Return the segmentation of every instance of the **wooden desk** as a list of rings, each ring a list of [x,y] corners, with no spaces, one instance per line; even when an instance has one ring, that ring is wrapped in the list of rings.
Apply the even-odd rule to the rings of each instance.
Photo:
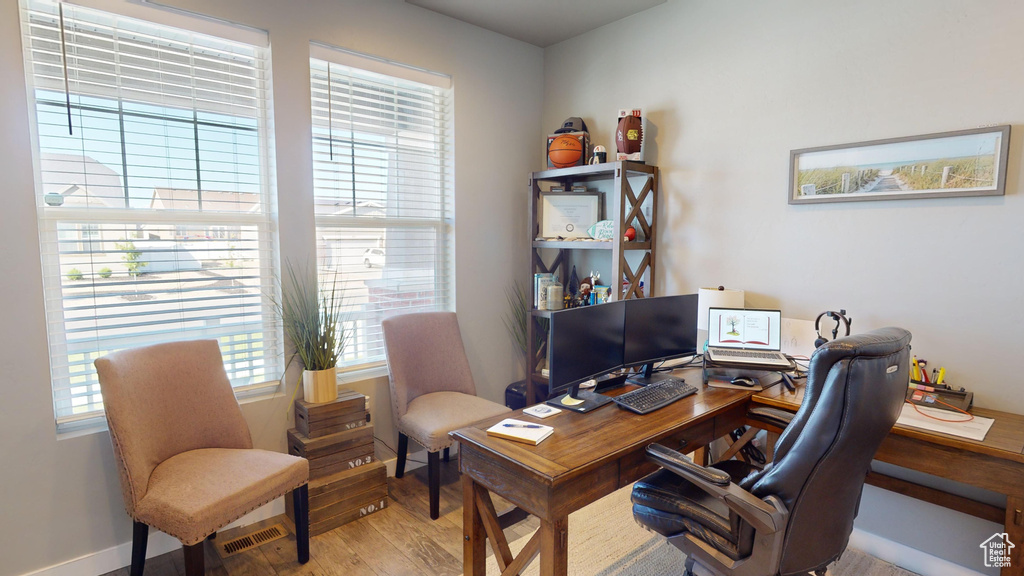
[[[464,494],[464,572],[466,576],[485,575],[486,539],[490,539],[502,574],[516,574],[540,553],[540,576],[564,576],[567,572],[568,515],[656,470],[656,466],[646,460],[644,448],[655,441],[677,449],[686,441],[685,453],[704,446],[742,424],[751,392],[703,388],[698,393],[643,417],[610,404],[586,415],[565,411],[542,421],[555,428],[553,435],[536,446],[490,437],[484,430],[505,417],[482,421],[451,433],[460,444],[459,452]],[[541,526],[517,558],[512,559],[490,496],[491,491],[540,519]],[[683,372],[689,383],[700,384],[700,369]],[[520,410],[511,416],[533,421]]]
[[[1002,524],[1011,541],[1017,544],[1011,553],[1011,566],[1001,569],[1001,575],[1024,575],[1024,416],[974,407],[971,413],[996,420],[984,441],[975,441],[944,434],[899,426],[894,427],[874,456],[877,460],[1007,495],[1006,510],[903,480],[872,473],[867,483]],[[775,386],[752,396],[751,402],[795,412],[802,402],[804,387],[799,387],[791,393],[781,386]]]

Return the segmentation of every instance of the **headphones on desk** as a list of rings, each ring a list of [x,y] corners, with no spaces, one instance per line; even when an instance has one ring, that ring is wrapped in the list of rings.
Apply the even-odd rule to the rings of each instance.
[[[823,312],[816,317],[814,327],[817,334],[817,339],[813,342],[816,349],[825,344],[828,340],[821,335],[820,325],[822,318],[827,316],[836,322],[835,326],[832,330],[832,339],[835,340],[838,336],[840,326],[845,326],[845,336],[849,336],[851,332],[851,319],[847,318],[845,309],[841,309],[839,312],[829,311]]]

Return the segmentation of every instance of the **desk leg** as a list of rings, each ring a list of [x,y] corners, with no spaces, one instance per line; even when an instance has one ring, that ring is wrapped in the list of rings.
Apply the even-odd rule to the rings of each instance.
[[[485,530],[477,506],[475,494],[475,483],[468,475],[462,474],[462,480],[464,501],[463,506],[464,546],[464,576],[485,576],[486,570],[486,539]]]
[[[541,519],[540,534],[540,576],[567,576],[568,520],[566,516],[550,521]]]
[[[774,449],[777,442],[779,438],[780,434],[771,431],[767,431],[766,442],[766,458],[768,463],[773,462],[774,458]]]
[[[1011,543],[1016,544],[1010,551],[1010,565],[1002,568],[1000,572],[1001,576],[1014,576],[1024,574],[1024,497],[1008,495],[1006,504],[1005,529]]]
[[[691,457],[693,462],[701,466],[707,466],[707,456],[708,452],[707,447],[703,446],[696,449],[691,453]]]

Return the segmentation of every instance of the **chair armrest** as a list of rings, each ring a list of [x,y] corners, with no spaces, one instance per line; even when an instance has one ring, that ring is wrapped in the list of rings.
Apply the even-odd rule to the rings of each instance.
[[[793,413],[771,407],[761,406],[751,408],[748,412],[748,417],[752,417],[761,420],[778,427],[784,429],[790,424],[795,415]]]
[[[681,453],[659,444],[650,444],[646,450],[648,455],[662,467],[667,468],[681,476],[686,477],[690,475],[696,476],[703,481],[722,487],[729,485],[732,478],[725,472],[717,469],[704,467],[695,463]]]
[[[651,444],[646,449],[647,455],[651,460],[680,477],[690,482],[710,495],[720,499],[732,510],[758,530],[767,533],[774,533],[783,525],[784,513],[731,482],[730,477],[724,472],[695,464],[679,452],[658,444]]]

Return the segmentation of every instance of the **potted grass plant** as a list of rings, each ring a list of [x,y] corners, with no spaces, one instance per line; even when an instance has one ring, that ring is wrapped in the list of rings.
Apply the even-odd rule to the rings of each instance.
[[[528,341],[528,325],[532,320],[532,303],[523,288],[517,281],[505,287],[505,294],[508,307],[502,319],[509,335],[521,355],[522,363],[527,373],[543,359],[539,356],[534,358],[532,362],[528,361],[532,349],[538,355],[542,353],[546,339],[547,325],[547,319],[539,318],[540,329],[533,332],[534,340],[532,348]],[[515,390],[517,395],[520,391],[525,398],[526,380],[520,380],[509,385],[507,390]],[[506,401],[509,406],[509,397],[507,392]]]
[[[532,307],[522,287],[517,281],[505,287],[505,294],[508,307],[502,319],[509,335],[524,360],[524,365],[526,364],[525,360],[529,351],[528,340],[528,326]]]
[[[329,402],[337,399],[337,364],[345,345],[347,335],[344,329],[343,304],[342,290],[337,286],[337,275],[330,281],[324,282],[318,281],[316,271],[307,267],[301,271],[288,264],[280,298],[277,308],[286,334],[296,348],[295,354],[303,365],[303,398],[306,402],[319,403]]]

